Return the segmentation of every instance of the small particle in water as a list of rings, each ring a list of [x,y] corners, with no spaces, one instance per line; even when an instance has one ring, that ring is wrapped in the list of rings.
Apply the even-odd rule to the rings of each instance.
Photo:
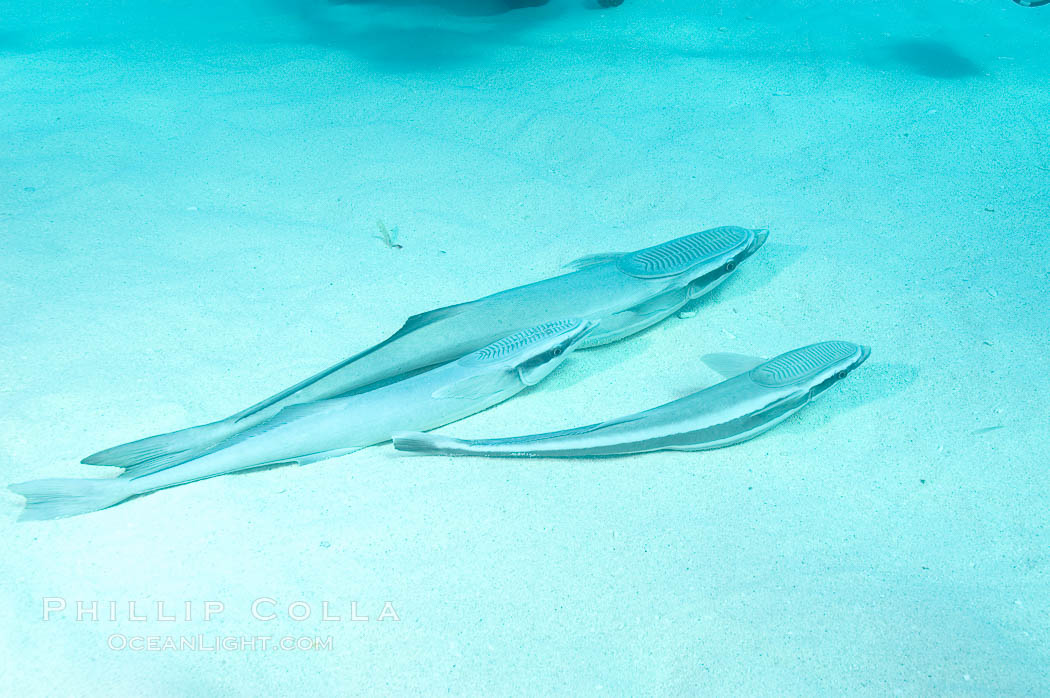
[[[995,212],[995,211],[994,207],[988,206],[984,207],[984,209],[985,212]]]
[[[27,186],[23,188],[23,191],[30,193],[35,192],[36,188],[31,186]]]
[[[329,548],[331,544],[330,543],[329,541],[321,541],[320,543],[320,547],[325,548]]]
[[[922,484],[926,484],[926,480],[924,479],[920,479],[920,483]]]
[[[399,230],[397,226],[388,229],[383,220],[377,220],[377,226],[379,233],[373,236],[380,239],[389,249],[403,249],[402,245],[398,243]]]
[[[977,429],[971,432],[974,435],[978,435],[987,433],[1004,428],[1004,425],[996,425],[983,428]]]

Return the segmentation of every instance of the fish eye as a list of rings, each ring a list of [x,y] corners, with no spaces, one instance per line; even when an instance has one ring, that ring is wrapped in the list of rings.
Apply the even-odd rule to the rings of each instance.
[[[552,353],[554,357],[560,356],[563,352],[564,351],[562,347],[557,347],[553,349]]]
[[[844,379],[847,375],[847,371],[843,370],[840,370],[837,374],[837,378],[840,380]]]
[[[732,272],[736,267],[736,262],[733,260],[731,260],[726,263],[725,268],[726,272]]]

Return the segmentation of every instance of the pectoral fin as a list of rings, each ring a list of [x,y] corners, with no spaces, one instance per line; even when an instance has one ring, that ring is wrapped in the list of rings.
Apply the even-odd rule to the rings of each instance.
[[[676,291],[663,294],[623,312],[640,318],[644,318],[656,315],[664,316],[672,312],[683,305],[687,299],[686,295],[681,289]]]
[[[502,371],[487,371],[487,372],[471,376],[438,389],[431,396],[436,399],[479,399],[489,397],[503,390],[506,386],[506,374]]]
[[[704,355],[701,359],[708,367],[727,378],[731,378],[749,371],[764,362],[764,358],[732,353],[716,353]]]
[[[633,334],[653,325],[683,306],[688,299],[686,289],[678,289],[662,294],[631,308],[614,314],[602,319],[598,328],[581,343],[579,348],[588,348],[612,342]]]

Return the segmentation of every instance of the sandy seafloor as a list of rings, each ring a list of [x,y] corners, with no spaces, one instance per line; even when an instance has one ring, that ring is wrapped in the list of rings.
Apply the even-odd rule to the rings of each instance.
[[[1050,693],[1050,561],[1047,403],[1050,72],[1046,59],[1050,12],[1008,2],[722,2],[630,0],[608,12],[555,0],[544,8],[470,17],[433,6],[213,3],[4,3],[0,27],[0,460],[4,481],[103,474],[79,458],[126,440],[220,418],[384,338],[412,314],[551,276],[580,254],[634,249],[721,223],[770,228],[770,242],[688,320],[675,318],[620,344],[578,353],[549,380],[510,402],[442,430],[458,436],[504,436],[572,426],[657,405],[719,380],[698,358],[716,351],[771,355],[820,339],[844,338],[873,346],[870,362],[799,415],[761,438],[726,450],[585,461],[401,457],[387,444],[328,462],[213,479],[136,499],[97,514],[53,522],[15,523],[22,499],[4,491],[0,554],[0,680],[7,695],[455,694],[460,695],[1033,695]],[[333,647],[311,651],[117,651],[113,637],[330,637]],[[253,620],[249,607],[259,597],[277,600],[278,620]],[[375,236],[377,219],[398,230],[403,250],[386,249]],[[75,602],[102,601],[100,621],[75,620]],[[68,610],[42,621],[44,597],[66,598]],[[310,604],[312,618],[295,623],[286,610],[296,600]],[[200,620],[207,600],[226,606],[211,622]],[[388,600],[401,620],[376,619]],[[128,620],[132,600],[149,620]],[[341,621],[320,621],[323,601]],[[157,600],[178,620],[157,619]]]

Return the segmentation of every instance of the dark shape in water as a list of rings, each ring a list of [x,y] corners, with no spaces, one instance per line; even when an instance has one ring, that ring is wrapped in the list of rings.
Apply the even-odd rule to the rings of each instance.
[[[890,54],[896,60],[910,67],[917,73],[931,77],[946,78],[960,78],[981,74],[979,66],[943,42],[927,39],[910,39],[893,43],[890,47]]]
[[[499,14],[514,10],[546,5],[550,0],[328,0],[330,4],[339,5],[357,5],[382,4],[398,6],[407,5],[432,5],[453,13],[467,16],[476,15],[482,16]]]

